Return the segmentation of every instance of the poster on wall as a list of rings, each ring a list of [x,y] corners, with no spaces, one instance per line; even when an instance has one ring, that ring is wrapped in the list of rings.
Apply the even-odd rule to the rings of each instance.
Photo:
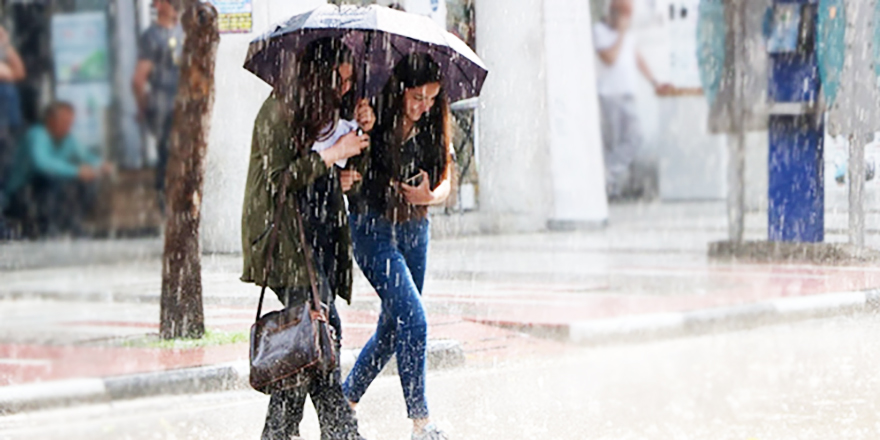
[[[252,0],[210,0],[219,13],[219,30],[221,34],[228,33],[248,33],[252,32],[253,18],[253,4]]]
[[[101,81],[107,81],[109,77],[107,23],[106,15],[102,12],[83,12],[85,13],[59,14],[52,17],[51,30],[51,39],[56,81],[60,83],[67,83]]]
[[[72,134],[79,143],[100,154],[106,143],[106,119],[112,99],[112,91],[110,83],[110,67],[108,59],[109,46],[107,16],[102,12],[81,12],[75,13],[53,15],[51,23],[51,42],[56,86],[55,91],[55,99],[68,102],[75,108],[76,114]]]

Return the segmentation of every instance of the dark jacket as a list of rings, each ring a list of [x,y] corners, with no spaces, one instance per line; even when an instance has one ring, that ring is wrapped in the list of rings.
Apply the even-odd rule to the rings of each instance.
[[[428,207],[411,205],[400,192],[396,190],[392,182],[404,182],[424,169],[428,172],[431,188],[436,189],[442,182],[445,175],[447,162],[437,149],[430,133],[425,132],[416,135],[395,150],[388,139],[390,132],[377,129],[372,134],[370,150],[362,154],[364,163],[359,162],[357,167],[364,178],[359,186],[353,188],[349,195],[352,211],[358,213],[372,212],[385,216],[389,221],[400,222],[427,217]]]
[[[266,250],[273,225],[277,200],[276,196],[283,171],[290,170],[291,182],[288,189],[287,202],[283,209],[277,244],[273,252],[274,263],[268,277],[267,285],[274,288],[295,287],[309,287],[310,283],[295,214],[293,210],[298,193],[318,179],[331,171],[317,154],[299,146],[293,141],[289,126],[283,118],[280,103],[271,95],[264,103],[255,121],[242,218],[242,244],[244,263],[241,281],[262,285],[266,266]],[[352,261],[350,232],[344,211],[332,216],[337,222],[336,250],[337,272],[326,276],[337,278],[330,284],[337,286],[336,294],[347,301],[351,301],[351,277]],[[332,195],[336,200],[335,206],[344,206],[341,192],[336,191]]]

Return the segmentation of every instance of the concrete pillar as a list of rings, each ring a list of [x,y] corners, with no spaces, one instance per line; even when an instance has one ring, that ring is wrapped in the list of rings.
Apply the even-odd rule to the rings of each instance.
[[[520,0],[514,1],[476,0],[477,52],[487,64],[490,73],[481,95],[479,130],[480,153],[479,162],[480,184],[479,192],[481,225],[483,230],[493,232],[524,231],[544,229],[551,215],[553,182],[550,178],[551,163],[548,136],[546,53],[544,39],[543,0]]]
[[[599,108],[594,65],[595,58],[592,39],[590,9],[588,3],[580,0],[544,0],[545,44],[547,68],[548,141],[551,155],[551,179],[553,183],[553,207],[549,224],[550,229],[570,229],[603,225],[608,217]]]
[[[114,140],[117,149],[113,157],[122,168],[141,168],[144,164],[144,150],[140,128],[137,122],[137,105],[131,86],[131,79],[134,73],[137,62],[137,52],[130,49],[137,47],[139,34],[136,19],[138,6],[134,0],[121,0],[115,3],[115,25],[113,31],[116,43],[112,50],[115,58],[115,67],[113,77],[116,99],[113,105],[115,113],[112,117]]]
[[[252,133],[253,122],[260,107],[272,89],[242,67],[250,41],[273,24],[326,3],[324,0],[253,0],[253,31],[249,34],[226,34],[222,36],[218,50],[215,77],[217,91],[206,163],[206,171],[201,226],[202,244],[204,252],[241,252],[241,235],[240,224]]]
[[[479,125],[480,141],[480,208],[483,229],[495,232],[513,232],[559,228],[568,228],[605,223],[608,215],[604,184],[604,171],[594,70],[594,52],[591,36],[589,3],[576,0],[523,0],[512,2],[477,0],[476,7],[478,53],[490,68],[490,74],[482,93]]]
[[[871,140],[872,136],[863,134],[859,135],[851,135],[849,144],[848,171],[849,188],[848,195],[848,233],[849,243],[860,248],[865,246],[865,211],[864,207],[865,177],[865,147]]]

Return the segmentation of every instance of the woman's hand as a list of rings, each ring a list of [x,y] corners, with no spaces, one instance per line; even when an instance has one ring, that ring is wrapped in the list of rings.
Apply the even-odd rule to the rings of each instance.
[[[0,81],[14,81],[15,76],[12,70],[6,63],[0,62]]]
[[[374,110],[370,105],[368,99],[361,99],[357,104],[355,111],[355,117],[358,124],[364,132],[370,132],[374,127],[376,120],[376,116]]]
[[[437,198],[431,188],[430,179],[428,173],[422,169],[419,175],[421,178],[421,182],[416,186],[412,186],[405,183],[400,183],[400,189],[408,203],[419,206],[437,204]]]
[[[340,180],[343,192],[347,192],[353,187],[354,183],[358,182],[362,180],[361,174],[354,170],[342,170],[340,173]]]
[[[102,175],[107,176],[111,176],[117,173],[116,166],[112,163],[108,162],[104,162],[100,167],[100,171]]]
[[[318,153],[329,168],[336,162],[359,155],[365,149],[369,147],[370,143],[370,138],[366,134],[358,136],[356,132],[351,132],[342,137],[331,147]]]

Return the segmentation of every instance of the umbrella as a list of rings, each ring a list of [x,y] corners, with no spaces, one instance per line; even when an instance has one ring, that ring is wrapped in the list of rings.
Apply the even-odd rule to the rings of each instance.
[[[280,54],[286,52],[298,53],[314,40],[326,37],[339,37],[352,51],[357,62],[361,84],[361,93],[365,96],[374,96],[379,92],[390,77],[394,66],[406,55],[414,53],[425,53],[430,55],[444,72],[444,88],[451,102],[478,96],[488,72],[482,60],[460,39],[439,26],[427,17],[411,14],[381,6],[324,5],[306,13],[292,17],[251,42],[244,67],[271,85],[276,81],[280,74]]]

